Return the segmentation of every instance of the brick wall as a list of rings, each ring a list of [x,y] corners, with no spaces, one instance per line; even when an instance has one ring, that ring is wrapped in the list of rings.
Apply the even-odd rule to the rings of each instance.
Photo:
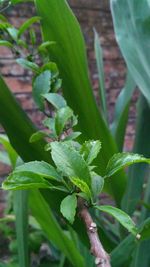
[[[107,99],[110,113],[110,121],[112,121],[114,105],[117,96],[124,83],[126,70],[125,65],[115,40],[114,35],[111,14],[110,15],[109,1],[105,0],[68,0],[75,13],[81,25],[84,35],[87,47],[87,51],[91,76],[95,95],[98,96],[98,78],[93,47],[93,27],[95,27],[99,33],[103,49],[107,95]],[[42,116],[33,102],[31,95],[31,77],[30,73],[22,69],[16,64],[10,51],[6,48],[0,47],[0,69],[8,85],[14,93],[24,109],[25,109],[32,120],[40,127],[42,127],[40,123]],[[7,17],[9,17],[10,22],[17,26],[18,26],[28,17],[35,13],[32,4],[25,4],[19,8],[9,8],[7,11]],[[134,134],[134,126],[135,118],[134,114],[135,104],[135,98],[134,96],[131,109],[125,145],[125,150],[130,150],[132,146]],[[3,172],[2,168],[1,172]]]

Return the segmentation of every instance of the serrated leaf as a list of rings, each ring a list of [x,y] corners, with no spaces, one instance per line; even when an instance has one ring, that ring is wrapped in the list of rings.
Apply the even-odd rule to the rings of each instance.
[[[58,110],[56,114],[55,121],[55,127],[57,135],[60,135],[61,134],[69,119],[73,116],[73,112],[72,109],[67,106],[65,107],[64,107]]]
[[[129,166],[136,163],[146,163],[150,164],[150,159],[143,157],[142,155],[130,153],[117,153],[119,154],[115,154],[109,161],[106,170],[105,177],[109,177],[116,173],[117,172],[121,169],[125,167]]]
[[[65,100],[61,95],[54,93],[47,93],[49,94],[44,94],[43,97],[51,104],[57,109],[59,109],[63,108],[67,106],[67,104]]]
[[[42,95],[49,92],[50,91],[50,87],[51,81],[50,82],[51,76],[51,72],[48,70],[46,70],[36,77],[33,83],[33,97],[35,102],[39,108],[40,110],[44,110],[44,99]]]
[[[34,173],[28,172],[21,172],[15,173],[15,172],[11,174],[10,174],[7,179],[3,182],[2,187],[5,190],[23,190],[27,189],[44,188],[50,188],[50,183],[43,178],[41,176]]]
[[[88,199],[91,199],[92,195],[91,196],[91,192],[88,185],[87,184],[87,183],[82,180],[78,178],[74,178],[72,177],[70,178],[72,182],[72,183],[78,187],[83,193],[85,193]]]
[[[95,206],[95,208],[103,212],[105,212],[111,215],[112,216],[118,221],[130,232],[134,235],[138,234],[137,233],[137,229],[134,222],[133,221],[130,216],[123,211],[115,207],[111,206],[104,205],[102,206]]]
[[[39,66],[36,64],[32,62],[22,58],[20,58],[15,61],[24,68],[28,69],[37,73],[39,72]]]
[[[76,212],[77,204],[77,199],[75,194],[73,194],[66,197],[66,198],[62,200],[60,208],[60,210],[64,217],[72,224],[73,224]]]
[[[33,134],[32,133],[32,137],[31,135],[29,142],[30,140],[30,143],[36,142],[44,138],[44,137],[48,137],[48,134],[44,132],[40,131],[37,132]]]
[[[48,179],[60,181],[60,176],[53,166],[43,161],[34,161],[26,163],[16,168],[13,173],[15,175],[17,173],[23,172],[23,173],[27,172],[30,173],[30,172],[38,175]]]
[[[59,170],[65,175],[69,177],[77,177],[84,181],[90,186],[91,180],[91,179],[88,167],[82,156],[80,154],[74,147],[70,145],[70,141],[66,142],[53,142],[51,143],[52,153],[51,151],[52,158],[56,165]]]
[[[31,25],[35,23],[40,21],[40,17],[36,16],[34,17],[32,17],[24,22],[21,26],[18,31],[18,38],[20,38],[23,33],[27,30],[28,30]]]
[[[94,197],[98,197],[98,196],[101,192],[103,190],[104,184],[104,178],[103,178],[97,174],[95,173],[91,174],[92,177],[91,182],[92,192],[94,196]]]
[[[91,141],[87,141],[82,145],[81,150],[82,151],[80,151],[86,161],[89,166],[92,162],[97,156],[101,148],[101,142],[97,140],[98,141],[89,140]]]

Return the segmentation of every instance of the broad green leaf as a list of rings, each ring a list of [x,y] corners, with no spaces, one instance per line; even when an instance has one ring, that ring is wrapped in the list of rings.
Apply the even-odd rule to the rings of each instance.
[[[28,191],[24,190],[25,191],[19,191],[14,193],[13,198],[13,204],[15,216],[16,233],[17,239],[17,245],[19,262],[19,266],[25,267],[29,267],[29,259],[28,240]]]
[[[113,18],[115,31],[117,40],[121,50],[126,62],[128,68],[133,78],[141,91],[148,101],[150,101],[150,89],[149,91],[150,83],[150,71],[149,73],[150,65],[150,55],[149,51],[150,41],[150,30],[149,25],[150,9],[149,0],[144,0],[140,1],[134,0],[111,0],[111,7]]]
[[[22,190],[29,189],[46,188],[50,188],[51,184],[47,181],[41,176],[37,174],[30,172],[24,171],[26,172],[18,172],[16,173],[14,172],[8,176],[8,178],[3,182],[2,187],[5,190]]]
[[[44,101],[43,94],[48,93],[50,91],[51,77],[51,72],[48,70],[45,71],[41,73],[41,74],[37,76],[33,82],[33,90],[32,92],[34,100],[40,110],[44,110]]]
[[[36,142],[44,138],[44,137],[48,137],[48,133],[47,135],[46,132],[39,131],[33,134],[32,135],[30,138],[30,143]]]
[[[98,141],[91,140],[93,141],[85,141],[85,142],[82,146],[80,152],[83,156],[88,165],[90,165],[97,156],[100,151],[101,147],[101,142],[97,140]]]
[[[68,104],[79,117],[79,122],[76,130],[82,132],[82,136],[80,138],[81,142],[91,139],[96,140],[101,140],[103,146],[102,153],[98,155],[96,166],[99,166],[99,173],[103,176],[107,162],[114,153],[117,153],[117,149],[113,139],[98,109],[94,98],[88,73],[88,69],[85,46],[83,36],[79,25],[67,2],[68,1],[60,0],[55,1],[51,0],[47,1],[48,0],[35,0],[37,10],[38,14],[41,18],[41,23],[44,41],[52,41],[56,42],[56,45],[50,46],[48,50],[50,58],[56,63],[60,72],[60,76],[62,79],[62,85],[64,96]],[[120,173],[120,179],[118,182],[118,177],[114,177],[108,184],[106,180],[106,187],[115,197],[118,203],[120,202],[126,186],[126,179],[123,173]]]
[[[4,40],[0,40],[0,46],[5,46],[11,48],[13,48],[13,45],[9,42]]]
[[[40,72],[39,71],[39,66],[37,64],[22,58],[20,58],[15,61],[24,68],[31,70],[36,73]]]
[[[111,215],[112,216],[118,221],[130,232],[134,235],[138,234],[137,233],[137,229],[134,222],[133,221],[130,216],[123,211],[119,209],[112,206],[102,205],[104,206],[95,206],[95,208],[103,212],[105,212]]]
[[[55,127],[57,135],[59,136],[62,132],[64,128],[69,120],[73,116],[73,112],[72,109],[67,106],[65,107],[64,107],[58,110],[56,114],[55,121]]]
[[[36,16],[37,17],[32,17],[24,22],[21,26],[18,31],[18,38],[20,38],[22,34],[24,34],[25,31],[29,29],[31,25],[40,21],[40,17]]]
[[[108,113],[107,108],[106,97],[105,80],[104,70],[103,61],[103,55],[102,48],[100,42],[100,38],[96,30],[94,30],[94,41],[95,53],[97,66],[98,70],[99,84],[99,92],[101,103],[101,107],[106,121],[107,123],[108,117]]]
[[[59,109],[63,108],[67,106],[67,104],[65,100],[61,95],[54,93],[47,93],[49,94],[45,94],[43,95],[44,99],[45,99],[57,109]]]
[[[92,192],[95,198],[99,196],[99,195],[103,189],[104,185],[104,178],[103,178],[97,174],[95,173],[91,173],[92,179],[91,178],[92,183],[91,181]]]
[[[91,193],[91,192],[88,185],[87,184],[87,183],[82,180],[78,178],[71,177],[70,179],[74,185],[76,185],[81,191],[82,192],[86,194],[86,199],[87,197],[89,201],[90,200],[92,196]]]
[[[33,173],[48,179],[60,181],[61,177],[58,172],[57,172],[53,166],[43,161],[33,161],[31,162],[25,163],[22,165],[16,168],[13,173],[14,175],[21,172]]]
[[[72,147],[70,146],[70,142],[60,142],[62,143],[57,142],[53,142],[51,143],[52,153],[51,151],[53,162],[54,160],[55,164],[60,171],[65,175],[69,177],[77,177],[84,181],[89,185],[90,185],[91,181],[91,179],[88,167],[86,163],[83,158],[78,151],[77,151]]]
[[[66,219],[72,224],[73,224],[75,217],[77,205],[77,198],[75,194],[73,194],[66,197],[66,198],[62,200],[60,208],[61,212]]]
[[[34,190],[30,196],[30,204],[31,210],[33,215],[41,226],[46,235],[49,240],[63,252],[66,257],[67,257],[74,267],[85,267],[84,261],[83,258],[79,252],[74,244],[74,242],[69,239],[62,230],[54,217],[50,208],[42,196],[39,192]]]
[[[123,150],[124,140],[126,131],[127,121],[128,123],[128,118],[130,103],[132,96],[135,90],[135,83],[132,78],[129,72],[128,71],[126,82],[124,87],[121,91],[117,99],[115,106],[114,118],[113,122],[111,126],[111,131],[113,135],[114,136],[120,152]]]
[[[136,163],[146,163],[150,164],[150,159],[148,159],[142,156],[142,155],[131,153],[118,153],[113,156],[108,163],[106,170],[105,177],[110,177],[121,169],[125,167],[129,166]]]

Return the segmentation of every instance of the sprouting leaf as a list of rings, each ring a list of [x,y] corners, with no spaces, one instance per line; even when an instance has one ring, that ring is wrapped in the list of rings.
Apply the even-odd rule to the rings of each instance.
[[[104,205],[102,206],[95,206],[95,208],[103,212],[105,212],[111,215],[112,216],[118,221],[130,232],[134,235],[138,234],[137,233],[137,229],[134,222],[133,221],[130,216],[123,211],[115,207]]]
[[[48,128],[51,132],[49,135],[49,136],[52,135],[52,138],[56,138],[57,136],[55,129],[55,118],[46,118],[43,122],[44,126]]]
[[[61,212],[66,219],[72,224],[73,224],[76,212],[77,204],[77,199],[75,194],[73,194],[66,197],[66,198],[62,200],[60,208]]]
[[[66,142],[52,142],[51,145],[52,150],[51,152],[52,158],[55,163],[55,164],[60,171],[65,175],[69,177],[77,177],[84,181],[90,186],[91,180],[90,172],[89,171],[88,166],[81,155],[80,154],[74,147],[70,145],[70,141]]]
[[[44,188],[50,188],[50,183],[39,175],[35,174],[36,173],[26,172],[19,172],[15,173],[15,172],[10,175],[9,175],[7,179],[3,182],[2,187],[5,190],[23,190],[27,189]]]
[[[45,49],[46,49],[50,46],[56,44],[54,41],[46,41],[48,42],[44,42],[38,47],[38,51],[41,52],[45,51]]]
[[[51,104],[57,109],[59,109],[63,108],[67,106],[67,104],[65,100],[61,95],[54,93],[47,93],[49,94],[44,94],[43,97]]]
[[[33,96],[34,100],[39,108],[40,110],[44,110],[44,99],[42,95],[49,92],[50,91],[51,77],[51,72],[48,70],[46,70],[36,77],[33,83]]]
[[[67,106],[65,107],[64,107],[58,110],[56,114],[55,121],[55,127],[57,135],[60,135],[61,134],[69,119],[73,116],[73,112],[72,109]]]
[[[32,27],[29,31],[31,43],[33,46],[36,44],[37,39],[36,38],[36,34],[34,29]]]
[[[0,40],[0,46],[5,46],[11,48],[13,48],[13,45],[9,42],[4,40]]]
[[[94,197],[96,197],[100,194],[103,189],[104,185],[104,178],[93,172],[91,175],[92,177],[91,182],[92,192]]]
[[[88,185],[87,184],[87,183],[82,180],[78,178],[75,178],[71,177],[70,179],[74,185],[78,187],[81,191],[81,192],[85,193],[88,199],[91,199],[92,195],[91,196],[91,192]]]
[[[13,173],[15,175],[22,172],[25,173],[25,172],[29,173],[33,173],[45,178],[49,179],[54,180],[60,181],[60,176],[53,166],[43,161],[33,161],[24,164],[16,168]]]
[[[80,153],[82,154],[88,165],[90,165],[92,162],[97,156],[101,148],[101,142],[97,140],[98,141],[93,141],[93,140],[91,141],[87,141],[82,145]]]
[[[142,155],[130,153],[117,153],[119,154],[115,154],[109,161],[106,170],[105,177],[109,177],[116,173],[117,172],[121,169],[130,165],[137,163],[146,163],[150,164],[150,159],[143,157]]]
[[[39,68],[38,65],[32,62],[22,58],[20,58],[15,61],[24,68],[28,69],[37,73],[39,72]]]
[[[23,33],[27,30],[29,29],[29,28],[32,24],[40,21],[40,17],[36,16],[34,17],[32,17],[24,22],[21,26],[18,31],[18,38],[20,38]]]
[[[48,137],[48,134],[44,132],[40,131],[37,132],[33,134],[32,133],[32,137],[31,135],[29,142],[30,140],[30,143],[36,142],[44,138],[44,137]]]
[[[52,62],[49,62],[47,63],[41,67],[41,71],[44,72],[42,71],[49,70],[51,73],[52,79],[57,78],[59,74],[59,71],[57,66],[56,63]]]
[[[71,134],[64,138],[64,142],[65,141],[73,140],[77,138],[81,135],[81,132],[72,132]]]

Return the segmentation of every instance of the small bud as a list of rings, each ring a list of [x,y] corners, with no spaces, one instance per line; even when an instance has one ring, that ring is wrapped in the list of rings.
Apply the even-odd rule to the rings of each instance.
[[[141,237],[141,235],[139,234],[138,235],[137,233],[136,238],[138,241]]]

